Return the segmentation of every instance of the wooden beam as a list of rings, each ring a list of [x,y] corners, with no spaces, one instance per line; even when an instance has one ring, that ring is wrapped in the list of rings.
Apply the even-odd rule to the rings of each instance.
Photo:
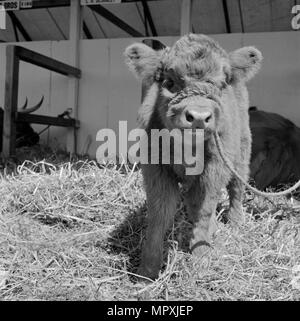
[[[15,54],[16,46],[7,46],[6,51],[6,69],[5,92],[5,99],[3,125],[3,144],[2,150],[4,158],[7,158],[11,156],[15,156],[16,130],[16,119],[18,100],[19,69],[19,57]]]
[[[23,26],[22,24],[16,16],[12,11],[7,11],[8,14],[12,21],[13,25],[15,25],[19,30],[23,36],[26,41],[32,41],[31,37],[30,36]]]
[[[59,24],[56,20],[56,19],[52,13],[49,8],[45,8],[45,9],[47,12],[49,16],[55,25],[57,29],[61,35],[64,40],[67,40],[67,38],[64,33],[62,29],[59,25]]]
[[[192,0],[180,0],[182,1],[181,8],[181,16],[180,35],[182,36],[191,32],[191,14],[192,4]]]
[[[136,2],[136,7],[138,11],[139,15],[144,26],[145,32],[146,37],[149,37],[150,36],[148,28],[148,20],[146,16],[146,11],[144,6],[143,9],[143,16],[141,13],[139,7]]]
[[[125,22],[119,18],[111,12],[102,6],[100,5],[94,5],[89,7],[103,17],[123,30],[129,34],[134,37],[144,37],[144,35],[138,31],[133,28]]]
[[[14,19],[11,19],[13,27],[15,37],[15,41],[18,42],[19,42],[18,30],[17,29],[16,25],[13,20]]]
[[[237,0],[229,0],[231,1],[226,1],[228,10],[228,14],[230,18],[230,29],[231,33],[240,33],[242,30],[242,25],[240,15],[239,1]]]
[[[33,114],[26,114],[18,112],[17,115],[16,121],[19,122],[24,122],[33,124],[52,125],[50,126],[68,127],[79,128],[79,121],[73,118],[69,119],[61,117],[54,117],[41,115]]]
[[[241,0],[238,0],[239,11],[241,24],[241,30],[243,34],[245,32],[244,23],[243,12],[242,7]]]
[[[81,76],[81,72],[79,69],[61,62],[52,58],[43,55],[22,47],[18,46],[12,46],[16,48],[15,49],[16,54],[19,58],[21,60],[52,71],[68,76],[72,76],[78,78],[82,77]]]
[[[225,20],[226,28],[227,33],[231,33],[230,17],[229,14],[228,9],[227,0],[222,0],[224,15]]]
[[[145,20],[148,21],[150,26],[151,30],[153,36],[158,36],[154,23],[152,17],[150,9],[148,5],[147,0],[142,0],[142,3],[144,11],[145,16]],[[145,23],[147,23],[146,21]]]
[[[40,9],[43,8],[60,7],[63,7],[70,6],[70,0],[33,0],[32,2],[32,6],[33,7],[24,9],[23,8],[20,10]]]
[[[83,31],[87,39],[93,39],[93,37],[86,23],[83,21]]]
[[[83,23],[82,14],[82,9],[80,5],[80,1],[76,0],[71,0],[70,7],[70,16],[69,39],[69,64],[79,69],[80,53],[80,44],[79,42],[82,36],[82,27]],[[68,108],[72,108],[73,112],[73,117],[78,120],[78,108],[79,86],[79,80],[74,78],[70,78],[68,85]],[[77,150],[77,135],[76,130],[71,130],[71,128],[68,132],[67,145],[68,150],[73,154],[76,154]]]

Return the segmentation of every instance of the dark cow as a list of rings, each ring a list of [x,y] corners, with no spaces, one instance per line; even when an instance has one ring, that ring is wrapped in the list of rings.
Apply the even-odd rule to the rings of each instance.
[[[251,163],[250,167],[251,171],[251,176],[254,180],[256,185],[259,189],[264,189],[269,186],[276,186],[279,184],[290,183],[300,179],[300,129],[293,123],[289,120],[278,114],[259,110],[255,107],[249,108],[250,124],[252,135],[252,148]]]
[[[32,146],[38,143],[39,141],[39,136],[33,129],[29,123],[23,122],[18,122],[16,128],[16,147]],[[18,112],[23,113],[31,113],[35,111],[40,108],[43,102],[44,98],[43,96],[42,98],[38,104],[32,107],[28,108],[27,107],[28,101],[27,97],[24,106],[18,109]],[[4,111],[2,107],[0,107],[0,151],[2,151],[2,143],[3,127]]]
[[[229,159],[244,180],[248,179],[251,144],[251,137],[249,125],[247,81],[252,78],[259,69],[263,57],[255,47],[244,47],[228,54],[212,39],[203,35],[190,34],[179,39],[172,47],[156,51],[144,44],[139,43],[129,46],[125,52],[127,63],[135,75],[142,80],[144,87],[144,99],[138,113],[139,124],[147,131],[150,140],[150,132],[154,129],[204,130],[204,171],[197,175],[186,175],[186,164],[146,164],[142,165],[148,208],[148,226],[139,270],[139,274],[151,278],[156,278],[162,265],[163,243],[164,235],[176,211],[176,205],[180,199],[178,182],[182,184],[186,206],[194,226],[190,243],[191,253],[201,256],[210,247],[210,237],[214,227],[215,211],[222,189],[227,187],[230,198],[229,218],[234,224],[243,220],[242,211],[243,184],[233,176],[222,160],[216,147],[215,136],[217,132]]]

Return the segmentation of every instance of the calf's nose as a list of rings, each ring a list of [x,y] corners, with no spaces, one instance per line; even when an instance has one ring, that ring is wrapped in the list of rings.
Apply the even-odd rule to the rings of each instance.
[[[192,128],[197,128],[204,129],[208,127],[212,121],[213,119],[213,115],[211,111],[207,110],[201,111],[202,110],[191,109],[187,109],[185,112],[185,116],[186,120]]]

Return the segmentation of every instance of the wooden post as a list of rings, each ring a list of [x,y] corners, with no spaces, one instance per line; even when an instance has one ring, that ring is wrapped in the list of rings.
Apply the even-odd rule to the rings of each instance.
[[[79,48],[82,31],[82,21],[81,8],[80,1],[76,0],[71,0],[70,5],[70,20],[69,43],[69,64],[74,67],[79,68]],[[78,105],[79,83],[79,79],[72,77],[69,78],[68,95],[68,107],[73,109],[73,118],[78,119]],[[77,154],[77,139],[76,130],[69,129],[68,132],[67,146],[69,151],[73,154]]]
[[[2,147],[3,157],[6,159],[12,156],[13,157],[15,156],[16,140],[16,122],[18,99],[19,71],[19,58],[16,54],[16,50],[15,46],[8,45],[6,49],[6,60],[7,58],[6,67],[5,94],[4,112],[3,123],[3,142]]]
[[[182,0],[181,9],[181,16],[180,35],[182,36],[187,34],[191,32],[191,14],[192,4],[192,0]]]

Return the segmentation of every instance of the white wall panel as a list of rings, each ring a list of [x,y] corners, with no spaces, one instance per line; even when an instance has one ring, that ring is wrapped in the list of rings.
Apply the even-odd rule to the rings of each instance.
[[[88,141],[92,141],[88,153],[94,156],[97,148],[99,144],[96,143],[96,134],[99,129],[104,128],[108,126],[109,91],[109,41],[104,39],[94,41],[84,39],[81,43],[80,63],[82,72],[82,78],[80,82],[79,106],[78,113],[81,124],[78,137],[78,153],[85,153],[87,149]]]

